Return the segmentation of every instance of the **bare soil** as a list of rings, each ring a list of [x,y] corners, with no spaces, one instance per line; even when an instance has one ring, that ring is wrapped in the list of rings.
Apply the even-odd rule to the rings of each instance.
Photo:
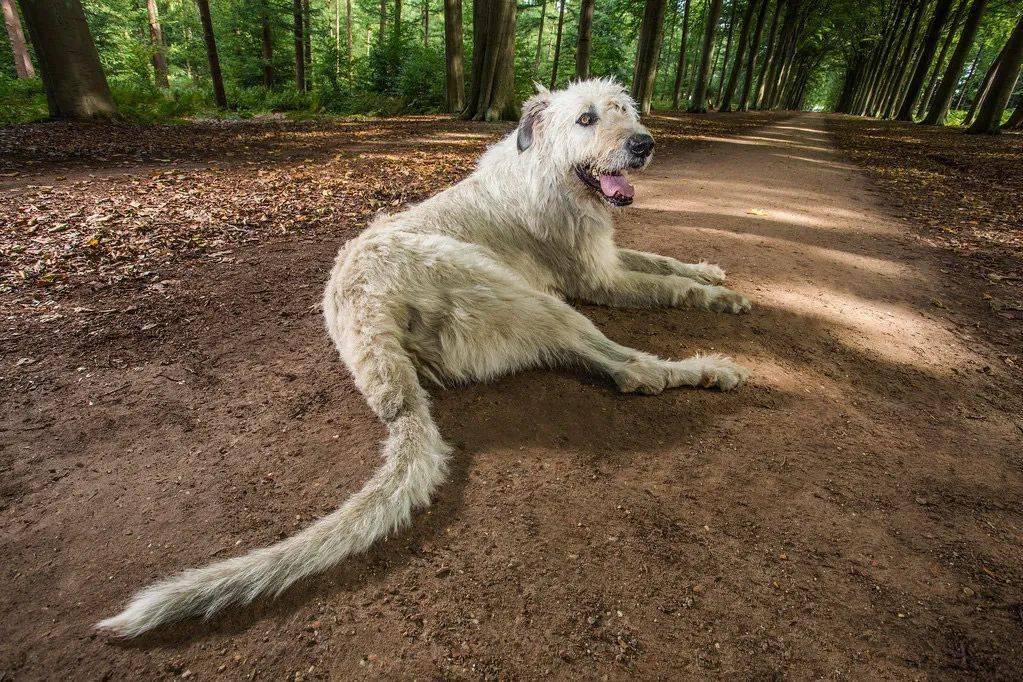
[[[948,267],[949,251],[885,209],[891,198],[836,151],[824,116],[654,117],[662,145],[653,169],[637,183],[638,201],[620,220],[620,243],[685,259],[716,261],[757,305],[749,316],[729,316],[688,310],[630,311],[581,307],[616,341],[676,358],[700,351],[726,352],[753,368],[753,380],[737,392],[675,391],[654,397],[621,396],[606,383],[568,371],[538,371],[436,393],[434,410],[442,431],[456,447],[452,479],[408,530],[282,596],[202,622],[180,623],[133,642],[116,642],[89,629],[138,588],[159,577],[274,542],[336,506],[375,469],[383,430],[359,396],[323,333],[316,304],[333,254],[359,227],[345,213],[298,232],[253,227],[243,240],[222,233],[223,246],[157,260],[156,275],[100,257],[94,269],[68,271],[40,284],[24,278],[0,298],[8,325],[0,334],[1,591],[0,679],[537,678],[1016,678],[1023,667],[1023,428],[1018,369],[981,329],[973,276]],[[88,164],[64,155],[7,179],[9,199],[29,184],[81,183],[70,197],[124,192],[135,164],[90,183]],[[269,171],[287,173],[288,149],[310,150],[345,136],[318,129],[313,133],[273,132],[299,141],[252,152]],[[451,131],[474,149],[505,129],[433,122],[429,140]],[[249,188],[245,161],[200,173],[238,172],[238,187]],[[386,134],[373,149],[414,148],[414,134],[389,143]],[[236,205],[226,179],[215,186],[225,204]],[[464,173],[462,157],[435,177]],[[432,175],[414,186],[424,193],[438,189]],[[422,149],[424,163],[449,149]],[[331,203],[312,192],[307,205]]]

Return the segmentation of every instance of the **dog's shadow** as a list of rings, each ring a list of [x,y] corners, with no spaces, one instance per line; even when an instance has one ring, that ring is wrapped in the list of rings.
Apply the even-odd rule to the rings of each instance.
[[[429,554],[429,546],[458,516],[465,503],[465,491],[476,454],[531,446],[576,454],[585,459],[603,461],[614,467],[628,466],[633,455],[650,447],[641,424],[631,434],[623,433],[622,423],[636,423],[636,419],[663,419],[662,411],[675,413],[667,437],[677,440],[703,432],[714,421],[739,408],[735,400],[721,400],[723,394],[693,389],[673,390],[659,396],[620,395],[610,381],[571,369],[535,370],[507,376],[493,383],[478,383],[434,393],[434,415],[442,434],[454,447],[447,480],[438,490],[430,508],[413,513],[411,527],[373,545],[366,553],[352,556],[331,569],[300,581],[276,598],[266,595],[245,606],[229,606],[209,619],[195,618],[168,624],[132,640],[115,640],[115,645],[130,648],[182,648],[202,639],[240,634],[265,621],[287,619],[314,598],[338,592],[352,594],[365,587],[384,584],[392,573]],[[705,396],[719,405],[710,411],[702,399],[686,408],[687,396]]]

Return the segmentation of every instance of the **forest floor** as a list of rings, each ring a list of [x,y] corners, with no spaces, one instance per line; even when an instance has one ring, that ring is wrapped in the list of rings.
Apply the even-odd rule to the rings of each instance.
[[[273,542],[335,507],[375,469],[383,429],[358,395],[323,331],[317,304],[334,253],[374,212],[431,194],[466,173],[482,148],[510,127],[458,123],[432,117],[292,124],[276,121],[139,128],[48,124],[1,129],[0,396],[0,679],[453,677],[458,678],[812,678],[1016,677],[1023,663],[1023,407],[1017,298],[1020,273],[1012,203],[958,177],[963,140],[835,116],[653,116],[658,159],[637,184],[637,202],[618,221],[622,245],[720,264],[756,305],[745,317],[684,310],[630,311],[581,306],[615,341],[676,358],[701,350],[729,353],[753,369],[750,383],[734,393],[680,390],[653,397],[618,395],[609,384],[571,371],[536,371],[434,394],[436,419],[456,451],[451,480],[408,530],[279,597],[202,622],[181,622],[133,642],[118,642],[89,628],[153,579]],[[986,158],[1021,153],[1009,136],[981,141]],[[955,212],[964,200],[975,208],[935,227],[929,220]],[[998,185],[1019,188],[1019,162]],[[950,162],[929,158],[945,145]]]

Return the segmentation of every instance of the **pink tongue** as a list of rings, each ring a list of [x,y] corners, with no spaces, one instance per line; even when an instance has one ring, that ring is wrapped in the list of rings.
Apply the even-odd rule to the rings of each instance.
[[[621,195],[628,198],[633,198],[635,190],[633,186],[621,175],[600,174],[599,181],[601,191],[605,196],[612,197],[616,195]]]

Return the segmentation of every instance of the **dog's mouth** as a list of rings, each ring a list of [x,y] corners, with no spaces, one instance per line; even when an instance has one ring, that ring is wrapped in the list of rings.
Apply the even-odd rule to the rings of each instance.
[[[575,166],[576,174],[584,184],[597,193],[605,201],[615,206],[620,207],[630,205],[634,200],[635,189],[624,174],[620,171],[607,172],[595,169],[591,166]]]

